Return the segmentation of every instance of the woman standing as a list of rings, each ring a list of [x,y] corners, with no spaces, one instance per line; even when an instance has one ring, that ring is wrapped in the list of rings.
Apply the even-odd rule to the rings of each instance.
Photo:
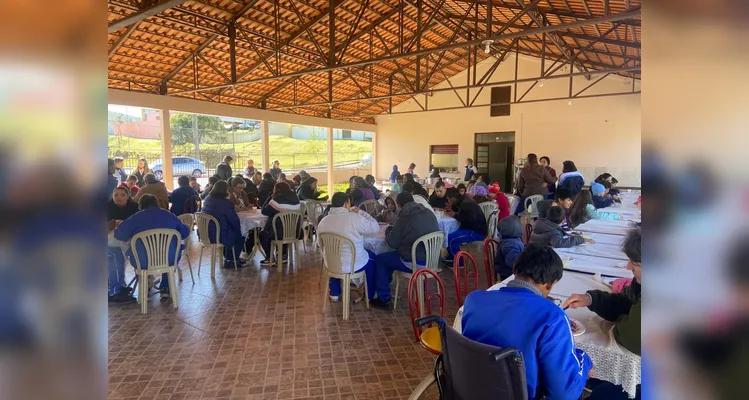
[[[520,203],[521,205],[525,204],[525,200],[532,195],[540,195],[545,197],[549,194],[548,185],[552,185],[556,182],[556,178],[552,177],[546,168],[539,164],[537,155],[531,152],[527,157],[527,162],[520,173],[517,182],[517,189],[521,196]],[[517,213],[524,211],[524,207],[518,207]]]
[[[544,156],[539,159],[540,164],[546,169],[553,178],[558,178],[555,169],[550,166],[550,159],[548,156]],[[550,184],[548,187],[549,192],[549,196],[547,196],[547,199],[553,200],[556,189],[555,184]]]
[[[398,167],[397,165],[393,165],[391,174],[389,179],[392,184],[396,183],[396,181],[397,177],[401,175],[399,171],[398,172]]]
[[[136,169],[133,173],[137,180],[136,185],[139,187],[143,187],[145,184],[145,175],[152,172],[149,168],[147,162],[145,158],[139,158]]]

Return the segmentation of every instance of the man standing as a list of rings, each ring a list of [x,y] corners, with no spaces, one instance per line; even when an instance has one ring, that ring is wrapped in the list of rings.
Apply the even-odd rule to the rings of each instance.
[[[223,162],[217,165],[216,170],[216,175],[218,175],[220,179],[228,182],[233,176],[232,166],[230,165],[233,160],[232,156],[226,155],[223,160]]]
[[[279,176],[282,172],[280,168],[280,163],[278,160],[274,160],[272,164],[272,169],[269,171],[274,181],[277,181]]]
[[[124,161],[122,157],[115,157],[114,160],[116,173],[115,171],[115,176],[118,180],[118,185],[122,185],[121,184],[126,182],[128,176],[123,167]]]
[[[468,180],[469,182],[475,173],[479,172],[473,164],[473,159],[471,158],[467,158],[465,162],[466,166],[465,167],[465,172],[464,181],[468,182]]]
[[[320,221],[318,228],[319,233],[332,233],[345,237],[353,242],[356,256],[354,263],[355,273],[365,269],[369,299],[374,296],[375,291],[374,287],[375,283],[374,276],[375,254],[364,248],[364,235],[376,235],[379,231],[379,225],[375,219],[365,211],[351,206],[351,199],[346,193],[338,192],[333,195],[330,210],[327,216]],[[332,301],[337,302],[341,293],[341,280],[336,278],[329,278],[329,296]],[[350,272],[352,252],[347,245],[341,249],[340,255],[344,274]],[[356,292],[361,293],[361,283],[358,283]],[[362,297],[353,301],[358,302]]]
[[[390,281],[393,271],[397,270],[410,273],[414,269],[412,262],[423,264],[426,258],[425,248],[421,247],[417,248],[416,260],[411,259],[412,246],[416,240],[425,235],[439,231],[439,227],[433,212],[414,202],[413,197],[410,193],[403,192],[397,195],[396,201],[400,209],[399,216],[393,225],[386,230],[386,240],[389,247],[397,249],[396,251],[380,254],[375,259],[375,286],[378,299],[370,300],[370,305],[384,309],[392,309],[390,289]]]
[[[118,185],[118,181],[114,174],[116,173],[115,162],[113,159],[109,158],[108,161],[108,169],[107,194],[107,201],[111,200],[113,192]]]

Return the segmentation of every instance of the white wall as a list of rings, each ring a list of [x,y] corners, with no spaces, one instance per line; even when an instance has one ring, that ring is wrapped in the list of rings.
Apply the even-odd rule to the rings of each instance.
[[[490,118],[488,107],[403,114],[396,113],[420,109],[412,99],[394,108],[392,116],[377,116],[377,178],[388,177],[392,164],[398,164],[403,171],[411,161],[417,164],[417,173],[425,176],[429,163],[429,146],[435,144],[459,144],[460,160],[474,156],[474,134],[479,133],[514,131],[516,136],[516,159],[531,152],[552,158],[552,166],[560,172],[562,161],[572,159],[587,179],[592,180],[598,173],[609,172],[616,176],[622,186],[640,186],[640,94],[573,100],[572,106],[565,100],[512,105],[511,116]],[[568,95],[569,79],[545,80],[543,87],[536,86],[523,100],[563,97]],[[632,91],[631,80],[610,75],[583,95]],[[429,108],[453,107],[462,105],[453,91],[435,92],[429,99]],[[521,56],[519,78],[537,77],[540,72],[540,59]],[[491,81],[498,82],[514,79],[515,58],[509,55],[495,73]],[[574,93],[584,88],[598,78],[595,74],[591,81],[575,77],[573,87]],[[488,104],[490,100],[490,88],[485,88],[474,104]],[[477,77],[481,77],[494,61],[490,59],[479,64]],[[450,79],[454,86],[466,85],[465,72]],[[519,97],[532,83],[518,84]],[[465,89],[458,92],[465,100]],[[472,89],[470,94],[474,96],[478,89]],[[424,105],[424,95],[418,99]],[[639,91],[639,80],[634,90]],[[450,87],[444,82],[441,87]]]

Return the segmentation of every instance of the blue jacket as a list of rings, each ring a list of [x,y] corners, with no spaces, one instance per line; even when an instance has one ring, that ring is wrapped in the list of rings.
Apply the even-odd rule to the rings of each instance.
[[[605,208],[610,206],[613,205],[614,201],[612,199],[598,196],[592,196],[593,204],[594,205],[596,209]]]
[[[496,291],[474,291],[467,296],[462,319],[462,334],[468,338],[483,343],[500,347],[513,347],[520,350],[524,358],[529,399],[535,398],[539,387],[543,387],[551,399],[558,400],[578,399],[583,391],[592,362],[588,355],[575,347],[569,321],[563,310],[552,302],[524,288],[504,287]]]
[[[184,249],[182,242],[190,233],[190,229],[179,220],[175,215],[168,211],[157,207],[152,207],[141,211],[124,220],[114,231],[114,235],[117,240],[124,241],[129,241],[137,234],[147,230],[156,229],[173,229],[178,231],[181,236],[181,240],[170,243],[169,258],[170,263],[174,263],[179,261],[179,255],[177,260],[174,260],[174,252],[178,244],[181,250]],[[147,269],[148,264],[147,256],[143,244],[140,240],[136,245],[139,259],[141,263],[141,268]],[[127,252],[128,257],[133,257],[132,246]]]
[[[231,246],[241,234],[240,221],[237,213],[232,202],[226,198],[220,196],[208,195],[203,203],[202,212],[212,216],[217,219],[220,225],[220,243],[226,246]],[[209,224],[209,240],[214,244],[216,239],[216,228],[214,224]]]
[[[495,271],[503,278],[507,278],[513,274],[513,267],[516,260],[520,254],[524,249],[524,245],[519,237],[510,237],[502,236],[499,245],[495,259]]]
[[[169,194],[168,198],[171,205],[170,211],[178,216],[185,213],[184,207],[185,201],[194,196],[198,196],[198,194],[195,190],[188,186],[186,187],[179,187]],[[197,211],[194,210],[190,212]]]
[[[559,180],[557,185],[557,189],[564,189],[569,190],[573,198],[583,187],[585,182],[583,177],[580,173],[575,172],[573,173],[564,173],[560,175]]]
[[[111,200],[114,191],[118,185],[118,182],[116,177],[112,175],[108,175],[107,188],[106,187],[107,193],[107,200]]]

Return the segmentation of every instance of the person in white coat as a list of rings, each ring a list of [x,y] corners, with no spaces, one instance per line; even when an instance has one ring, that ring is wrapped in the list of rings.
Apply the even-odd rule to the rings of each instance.
[[[338,192],[332,196],[330,212],[319,222],[318,233],[333,233],[347,238],[352,241],[356,250],[356,258],[354,263],[355,273],[365,269],[368,292],[371,299],[374,295],[374,253],[364,248],[364,235],[376,235],[380,229],[378,222],[367,212],[351,206],[351,199],[347,193]],[[332,301],[338,301],[341,291],[341,279],[329,278],[329,295]],[[343,272],[348,273],[351,265],[351,249],[346,245],[341,250]]]

